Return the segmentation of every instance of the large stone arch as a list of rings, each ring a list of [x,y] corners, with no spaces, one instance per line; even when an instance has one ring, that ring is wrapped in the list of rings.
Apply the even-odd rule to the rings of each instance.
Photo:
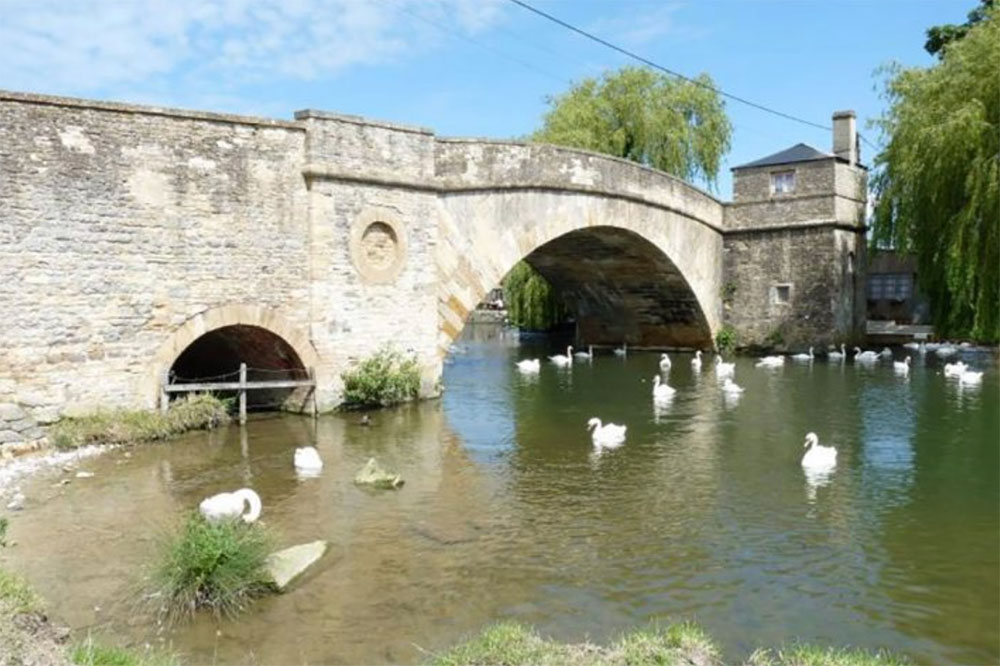
[[[248,304],[229,304],[205,310],[187,319],[173,330],[156,351],[143,392],[149,404],[157,404],[163,374],[186,349],[205,334],[229,327],[242,326],[260,328],[279,338],[291,348],[305,368],[318,368],[320,360],[315,348],[305,332],[291,323],[288,316],[279,308]]]

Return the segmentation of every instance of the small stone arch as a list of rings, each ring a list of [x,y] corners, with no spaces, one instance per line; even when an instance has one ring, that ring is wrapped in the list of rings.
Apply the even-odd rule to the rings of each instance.
[[[147,396],[147,401],[152,407],[158,402],[162,377],[180,355],[193,343],[207,333],[232,326],[248,326],[262,329],[282,339],[295,353],[304,368],[316,368],[319,363],[319,357],[312,343],[299,327],[294,326],[279,308],[246,304],[228,304],[205,310],[191,317],[178,326],[159,347],[154,356],[150,375],[143,393]]]

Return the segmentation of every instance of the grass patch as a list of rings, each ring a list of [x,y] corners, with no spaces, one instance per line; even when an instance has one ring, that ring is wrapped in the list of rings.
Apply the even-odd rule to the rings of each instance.
[[[251,601],[272,591],[273,585],[266,571],[266,559],[273,549],[274,539],[264,527],[256,523],[248,524],[240,520],[208,522],[196,511],[190,514],[178,532],[165,538],[162,544],[158,563],[152,574],[154,598],[160,605],[160,612],[170,622],[189,618],[200,609],[208,610],[218,617],[233,617],[246,608]]]
[[[14,615],[41,611],[41,599],[28,585],[23,579],[16,575],[0,569],[0,615]]]
[[[6,536],[9,525],[9,521],[7,517],[0,517],[0,548],[3,548],[7,546]]]
[[[400,352],[389,347],[385,347],[362,361],[355,367],[342,373],[341,377],[344,385],[344,405],[349,408],[368,407],[383,407],[411,400],[417,397],[421,381],[420,367],[415,357],[404,355]]]
[[[228,423],[230,419],[226,402],[210,394],[193,394],[173,402],[167,412],[136,410],[123,410],[105,411],[78,418],[65,418],[49,428],[49,438],[58,448],[75,448],[90,444],[130,444],[139,442],[160,440],[196,429],[210,429]]]
[[[777,650],[756,650],[746,662],[746,666],[908,666],[910,661],[886,651],[874,651],[846,648],[826,648],[802,644],[781,648]]]
[[[153,649],[134,649],[117,647],[95,642],[91,636],[86,640],[71,647],[69,653],[70,662],[78,666],[179,666],[180,662],[176,655],[171,653]]]

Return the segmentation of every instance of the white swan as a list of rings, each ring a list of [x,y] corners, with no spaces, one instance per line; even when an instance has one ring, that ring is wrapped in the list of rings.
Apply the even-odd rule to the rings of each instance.
[[[661,357],[659,362],[659,366],[661,370],[666,371],[670,370],[672,363],[670,358],[667,353],[661,353]]]
[[[727,363],[723,362],[721,356],[716,356],[715,361],[715,371],[718,378],[730,377],[733,376],[735,369],[735,362]]]
[[[846,352],[844,343],[841,343],[840,347],[840,351],[832,351],[828,352],[828,360],[838,361],[843,361],[846,357]]]
[[[819,468],[829,468],[835,466],[836,462],[837,450],[833,447],[827,447],[819,445],[817,435],[811,432],[806,435],[805,445],[804,445],[807,450],[802,459],[801,463],[804,468],[818,469]]]
[[[912,351],[916,351],[920,349],[920,344],[916,342],[912,342],[904,343],[903,347]]]
[[[965,385],[977,385],[981,384],[983,373],[982,371],[975,371],[967,370],[958,375],[959,383]]]
[[[519,371],[526,373],[536,373],[540,371],[540,363],[539,359],[524,359],[516,363],[516,366]]]
[[[801,353],[791,356],[792,360],[799,361],[810,361],[814,360],[814,352],[813,354],[814,347],[810,346],[808,353]]]
[[[735,395],[738,395],[743,393],[745,389],[734,383],[732,379],[728,377],[726,377],[722,386],[722,389],[724,393]]]
[[[294,465],[297,471],[310,473],[319,472],[323,467],[323,462],[316,448],[311,446],[296,448],[294,455]]]
[[[863,351],[858,347],[854,347],[855,352],[854,357],[854,362],[871,363],[877,361],[880,355],[873,351]]]
[[[904,376],[908,375],[910,368],[911,358],[908,354],[903,362],[898,361],[894,361],[893,366],[896,373]]]
[[[242,488],[233,492],[216,494],[202,501],[199,506],[200,513],[208,520],[214,522],[230,519],[240,518],[247,523],[251,523],[257,520],[261,514],[262,504],[259,495],[250,488]],[[244,506],[248,506],[248,511],[244,513]]]
[[[572,365],[573,359],[572,351],[573,347],[568,345],[565,355],[556,355],[548,357],[551,362],[558,366],[567,366]]]
[[[588,345],[588,351],[578,351],[573,354],[575,358],[586,360],[593,360],[593,349],[592,345]]]
[[[785,362],[785,356],[773,355],[771,356],[766,356],[761,358],[755,363],[755,367],[775,368],[783,366]]]
[[[946,358],[951,356],[957,353],[957,348],[950,346],[946,345],[940,347],[935,350],[935,354],[942,358]]]
[[[893,355],[891,349],[887,347],[885,347],[880,353],[881,356],[887,358],[892,358]]]
[[[695,358],[691,360],[692,369],[695,371],[700,371],[702,364],[702,354],[701,350],[696,350],[695,354]]]
[[[616,348],[613,350],[615,355],[623,357],[627,355],[627,342],[623,342],[622,348]]]
[[[627,426],[614,424],[610,423],[603,425],[599,418],[594,417],[588,421],[587,428],[592,429],[592,439],[595,447],[602,448],[615,448],[623,444],[625,439]]]
[[[659,374],[654,376],[654,384],[652,393],[654,400],[666,400],[672,398],[676,391],[674,388],[665,383],[661,383],[661,379]]]
[[[958,361],[953,363],[946,363],[944,366],[944,377],[959,377],[968,370],[968,366],[963,361]]]

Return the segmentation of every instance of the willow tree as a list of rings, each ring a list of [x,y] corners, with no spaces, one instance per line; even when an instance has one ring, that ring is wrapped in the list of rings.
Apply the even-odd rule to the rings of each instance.
[[[692,82],[666,76],[646,67],[626,67],[608,72],[599,78],[585,78],[567,91],[547,99],[550,108],[544,117],[542,127],[530,137],[533,141],[589,150],[629,160],[661,170],[689,181],[701,181],[713,190],[722,159],[729,149],[732,131],[722,100],[709,76],[703,73]],[[522,280],[519,284],[530,285],[540,302],[528,304],[532,311],[551,311],[551,288],[542,278],[523,262],[515,268],[524,274],[533,273],[533,280]],[[510,286],[505,280],[506,299],[510,302],[512,297],[529,300]],[[545,288],[538,287],[539,279]]]
[[[883,133],[886,147],[876,158],[873,185],[876,196],[873,242],[916,254],[919,284],[929,298],[934,325],[941,336],[968,336],[989,341],[1000,339],[1000,73],[1000,11],[988,8],[983,19],[969,26],[967,32],[941,47],[939,64],[926,68],[890,68],[884,92],[890,108],[876,123]]]
[[[539,273],[526,262],[521,261],[505,277],[503,286],[504,296],[510,322],[520,328],[530,330],[549,330],[564,320],[566,313],[565,308],[552,287]]]

